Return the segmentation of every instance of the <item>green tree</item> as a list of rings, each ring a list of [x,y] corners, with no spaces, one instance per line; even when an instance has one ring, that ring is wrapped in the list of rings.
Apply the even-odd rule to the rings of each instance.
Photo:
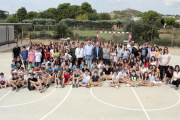
[[[99,17],[97,13],[90,13],[89,15],[88,13],[89,20],[95,20],[93,21],[98,20],[99,20]]]
[[[100,13],[99,16],[100,20],[111,20],[111,17],[109,13]]]
[[[93,13],[93,10],[91,6],[88,2],[84,2],[83,4],[82,2],[81,9],[87,12],[88,13]]]
[[[35,18],[37,18],[37,12],[31,11],[27,13],[25,17],[26,19],[30,19],[31,20]]]
[[[88,16],[89,15],[83,14],[84,15],[81,14],[75,18],[78,20],[88,20],[89,19]]]
[[[7,16],[5,13],[0,13],[0,20],[4,20],[8,17]]]
[[[114,17],[115,20],[119,19],[119,17],[120,16],[116,15]]]
[[[9,17],[6,19],[6,23],[18,23],[18,22],[15,17]]]
[[[26,17],[27,11],[25,7],[22,7],[18,9],[17,13],[18,19],[20,22],[24,20],[25,18],[26,20]]]
[[[55,38],[59,38],[58,39],[63,37],[63,38],[67,37],[71,37],[73,34],[72,30],[68,28],[68,27],[65,23],[61,22],[60,23],[56,25],[55,30]]]
[[[175,18],[171,17],[166,17],[165,19],[164,17],[164,21],[167,25],[171,26],[175,24]]]
[[[59,5],[57,9],[57,13],[58,17],[57,15],[57,21],[60,21],[61,19],[70,18],[69,15],[69,13],[72,11],[69,11],[70,3],[66,3],[62,4],[59,4]]]
[[[171,30],[171,35],[173,38],[174,39],[173,42],[176,42],[180,35],[180,31],[178,30],[173,30],[172,32]]]
[[[142,17],[143,21],[149,24],[152,24],[157,21],[161,21],[162,17],[163,16],[155,11],[149,10],[148,12],[144,12],[142,15]]]

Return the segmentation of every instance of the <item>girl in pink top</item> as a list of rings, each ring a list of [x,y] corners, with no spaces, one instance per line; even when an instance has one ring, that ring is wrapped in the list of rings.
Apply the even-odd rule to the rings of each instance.
[[[30,50],[28,53],[28,62],[32,62],[33,66],[34,65],[35,59],[35,53],[32,49],[31,47]]]

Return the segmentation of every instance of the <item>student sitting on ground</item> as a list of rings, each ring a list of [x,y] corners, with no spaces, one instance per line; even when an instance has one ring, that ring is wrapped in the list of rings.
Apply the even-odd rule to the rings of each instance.
[[[98,75],[101,76],[100,70],[99,72],[97,65],[92,72],[91,75],[95,75],[94,74],[96,71]]]
[[[70,80],[70,76],[66,70],[64,71],[63,72],[63,76],[62,77],[63,81],[62,88],[66,87],[63,85],[71,85],[72,83]]]
[[[9,85],[8,81],[4,75],[4,73],[0,73],[0,88],[5,88]]]
[[[165,73],[163,82],[166,82],[167,85],[171,80],[173,75],[173,67],[171,65]]]
[[[175,84],[175,90],[177,90],[179,86],[180,82],[180,76],[179,65],[176,65],[175,67],[175,71],[173,72],[173,76],[171,81],[174,86]]]
[[[21,84],[21,78],[20,80],[17,73],[13,73],[15,74],[11,76],[13,76],[11,80],[10,79],[10,83],[12,86],[12,91],[16,90],[16,92],[18,92],[20,88]]]
[[[31,87],[35,87],[37,90],[39,90],[41,94],[44,91],[44,89],[42,89],[42,81],[40,79],[38,80],[37,78],[34,78],[34,73],[32,73],[30,74],[30,78],[28,78],[29,86],[31,86]],[[30,91],[34,89],[29,89]],[[38,87],[38,86],[40,86]],[[29,87],[28,87],[29,88]],[[40,87],[40,88],[39,88]]]
[[[74,70],[73,77],[73,86],[71,87],[75,88],[74,87],[78,88],[79,84],[80,73],[79,75],[77,71],[78,70]]]
[[[33,66],[34,67],[32,64],[32,62],[29,62],[28,67],[29,72]]]
[[[139,76],[137,75],[135,70],[132,70],[132,74],[130,74],[128,85],[127,83],[126,86],[134,87],[135,85],[137,87],[139,84]]]
[[[94,74],[91,78],[91,83],[90,81],[91,87],[98,86],[100,87],[101,85],[101,80],[100,82],[101,77],[99,76],[97,72],[94,72]]]
[[[49,73],[51,76],[53,73],[53,66],[52,68],[51,63],[48,63],[48,67],[46,69]]]
[[[83,79],[82,82],[79,83],[80,86],[81,84],[81,86],[89,88],[90,80],[90,76],[88,75],[88,71],[86,70],[84,74],[81,75]]]
[[[44,89],[47,88],[49,88],[49,84],[50,84],[52,80],[52,76],[48,73],[50,72],[46,70],[45,73],[44,77],[43,75],[42,78],[42,79],[44,83],[45,84]]]
[[[112,78],[112,82],[107,83],[112,87],[119,88],[119,77],[116,70],[113,72]]]
[[[105,64],[104,66],[103,61],[102,59],[99,65],[98,63],[98,67],[101,74],[102,73],[104,68],[105,68]]]
[[[148,72],[145,72],[143,76],[142,81],[141,80],[140,85],[145,86],[151,86],[151,82],[150,81]]]
[[[15,60],[12,60],[11,68],[10,72],[12,75],[12,72],[16,69],[14,68],[18,65],[15,64]]]
[[[55,88],[59,87],[60,88],[61,87],[62,79],[62,73],[59,69],[58,71],[55,71]]]
[[[121,71],[121,72],[118,73],[119,79],[120,84],[121,83],[125,83],[126,84],[128,80],[127,75],[124,69],[124,67]]]
[[[24,76],[24,78],[21,82],[21,83],[24,87],[28,87],[28,78],[30,78],[29,71],[27,69]]]
[[[161,83],[161,81],[157,82],[159,81],[155,81],[159,79],[160,78],[157,78],[157,75],[156,75],[154,70],[152,70],[150,76],[149,74],[150,82],[153,84],[151,85],[159,86]]]
[[[111,80],[112,78],[112,70],[110,69],[108,64],[106,64],[106,66],[103,70],[103,77],[102,75],[103,79],[107,80]]]
[[[93,71],[97,65],[95,60],[94,60],[91,65],[91,70],[89,71],[93,72]]]
[[[86,63],[85,65],[84,63],[84,67],[82,68],[82,72],[85,72],[87,70],[89,74],[89,70]]]

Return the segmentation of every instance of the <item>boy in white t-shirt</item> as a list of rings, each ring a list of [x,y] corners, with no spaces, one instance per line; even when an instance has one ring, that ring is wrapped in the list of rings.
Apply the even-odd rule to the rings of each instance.
[[[98,67],[101,74],[102,72],[105,67],[104,63],[103,65],[103,60],[101,60],[100,65],[99,63]]]
[[[7,84],[8,86],[9,84],[5,76],[4,77],[4,73],[0,73],[0,88],[6,88]]]
[[[81,81],[79,84],[80,86],[81,84],[81,86],[89,88],[90,82],[90,77],[88,73],[88,70],[85,70],[85,73],[80,76],[83,77],[82,83]]]
[[[119,77],[116,70],[113,72],[112,78],[112,82],[107,83],[112,87],[118,88],[119,86]]]
[[[119,79],[120,84],[121,83],[125,83],[126,84],[128,80],[127,75],[124,68],[118,73]]]
[[[39,53],[39,49],[36,49],[35,58],[35,65],[40,66],[41,66],[41,59],[42,55],[40,51]]]

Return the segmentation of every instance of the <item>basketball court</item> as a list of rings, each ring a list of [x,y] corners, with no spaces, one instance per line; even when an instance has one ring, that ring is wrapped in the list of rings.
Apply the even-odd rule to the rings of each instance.
[[[171,120],[179,120],[180,118],[179,110],[180,106],[180,90],[175,91],[173,85],[165,85],[163,82],[160,87],[156,86],[152,87],[125,87],[125,84],[120,84],[119,89],[110,87],[108,87],[108,81],[102,82],[102,87],[85,88],[81,87],[77,88],[74,88],[70,85],[63,88],[54,88],[54,85],[52,85],[42,93],[36,90],[30,91],[26,88],[20,88],[19,92],[11,91],[11,87],[4,89],[0,89],[0,114],[2,120],[11,120],[9,119],[18,120],[57,120],[61,119],[76,120],[84,119],[85,120],[114,120],[118,119],[129,120],[133,119],[136,120]],[[11,61],[11,52],[6,53],[0,53],[1,58],[0,61],[0,68],[5,74],[6,78],[9,78],[9,72]],[[171,65],[178,64],[179,56],[172,55],[171,60]]]

